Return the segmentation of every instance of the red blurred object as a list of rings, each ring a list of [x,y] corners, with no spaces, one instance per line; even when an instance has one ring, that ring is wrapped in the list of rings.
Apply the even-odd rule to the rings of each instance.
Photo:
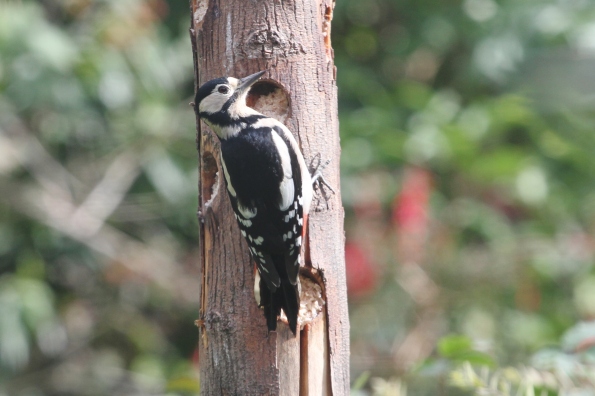
[[[192,363],[193,365],[196,370],[199,370],[200,366],[199,357],[199,349],[200,348],[196,347],[191,358]]]
[[[430,174],[427,170],[419,168],[410,168],[405,171],[401,192],[395,198],[393,213],[393,223],[400,229],[407,229],[416,230],[421,228],[425,228],[427,221],[427,210],[429,198],[431,191],[432,178]]]
[[[345,247],[346,261],[346,273],[348,293],[350,296],[357,297],[370,293],[375,289],[377,282],[376,272],[375,268],[362,249],[357,245],[353,243],[347,243]]]
[[[395,198],[393,206],[392,220],[395,227],[397,236],[396,253],[400,263],[404,264],[412,262],[421,264],[423,260],[425,244],[429,227],[429,201],[432,190],[432,177],[429,171],[421,168],[412,167],[405,170],[402,185],[401,191]]]

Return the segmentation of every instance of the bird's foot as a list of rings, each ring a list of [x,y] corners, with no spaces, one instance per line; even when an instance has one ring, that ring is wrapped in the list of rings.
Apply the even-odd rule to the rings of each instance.
[[[328,166],[331,161],[329,158],[328,160],[324,162],[320,161],[314,172],[312,176],[311,181],[314,187],[318,184],[319,188],[323,185],[327,187],[329,190],[333,192],[334,195],[335,191],[325,179],[323,173],[324,169]]]
[[[322,196],[326,203],[327,209],[329,209],[329,197],[326,192],[326,189],[321,187],[324,186],[330,190],[335,195],[335,191],[329,183],[325,179],[323,175],[323,171],[328,165],[331,161],[330,159],[324,162],[320,160],[320,155],[318,155],[319,159],[319,162],[315,169],[313,174],[311,180],[313,187],[317,186],[320,191]]]

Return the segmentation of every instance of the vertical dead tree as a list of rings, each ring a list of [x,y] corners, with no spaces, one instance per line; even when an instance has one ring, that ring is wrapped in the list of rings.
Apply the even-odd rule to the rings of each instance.
[[[349,330],[344,260],[343,210],[340,198],[339,173],[339,143],[336,74],[330,42],[330,27],[334,0],[270,0],[258,1],[236,0],[191,0],[192,23],[191,34],[195,64],[195,89],[210,79],[223,76],[243,77],[261,70],[268,71],[249,94],[249,104],[261,112],[282,121],[294,133],[308,164],[314,167],[322,160],[330,159],[331,163],[325,170],[325,178],[337,193],[329,193],[316,189],[309,220],[309,235],[305,246],[300,317],[304,324],[298,337],[293,336],[287,325],[280,323],[276,332],[268,333],[264,317],[254,298],[254,268],[233,214],[220,172],[219,141],[197,117],[197,140],[200,156],[199,210],[202,281],[200,317],[198,321],[200,336],[199,346],[202,395],[347,395],[349,391]]]

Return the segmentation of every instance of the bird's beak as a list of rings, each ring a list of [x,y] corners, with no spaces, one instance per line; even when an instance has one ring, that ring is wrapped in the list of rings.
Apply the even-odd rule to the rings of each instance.
[[[247,92],[252,85],[267,71],[265,70],[258,72],[243,78],[239,80],[239,85],[237,89],[243,93],[243,92]]]

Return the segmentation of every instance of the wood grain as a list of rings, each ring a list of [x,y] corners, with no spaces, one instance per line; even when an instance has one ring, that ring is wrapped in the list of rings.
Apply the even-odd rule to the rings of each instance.
[[[263,78],[273,80],[289,95],[289,113],[285,122],[300,144],[307,163],[315,167],[321,159],[332,161],[323,174],[337,194],[326,193],[328,200],[317,188],[310,216],[305,266],[318,270],[322,275],[325,300],[324,314],[313,322],[303,336],[294,337],[285,324],[280,323],[277,332],[268,333],[263,314],[256,304],[253,291],[254,273],[246,245],[239,232],[219,170],[219,143],[212,133],[197,120],[197,145],[199,149],[199,209],[202,282],[200,318],[200,344],[201,394],[206,395],[345,395],[349,394],[349,329],[344,259],[343,209],[340,198],[339,171],[340,152],[337,107],[337,89],[329,35],[333,4],[332,0],[271,0],[259,1],[237,0],[191,0],[192,22],[191,35],[195,57],[195,88],[210,79],[222,76],[242,77],[260,70],[268,70]]]

